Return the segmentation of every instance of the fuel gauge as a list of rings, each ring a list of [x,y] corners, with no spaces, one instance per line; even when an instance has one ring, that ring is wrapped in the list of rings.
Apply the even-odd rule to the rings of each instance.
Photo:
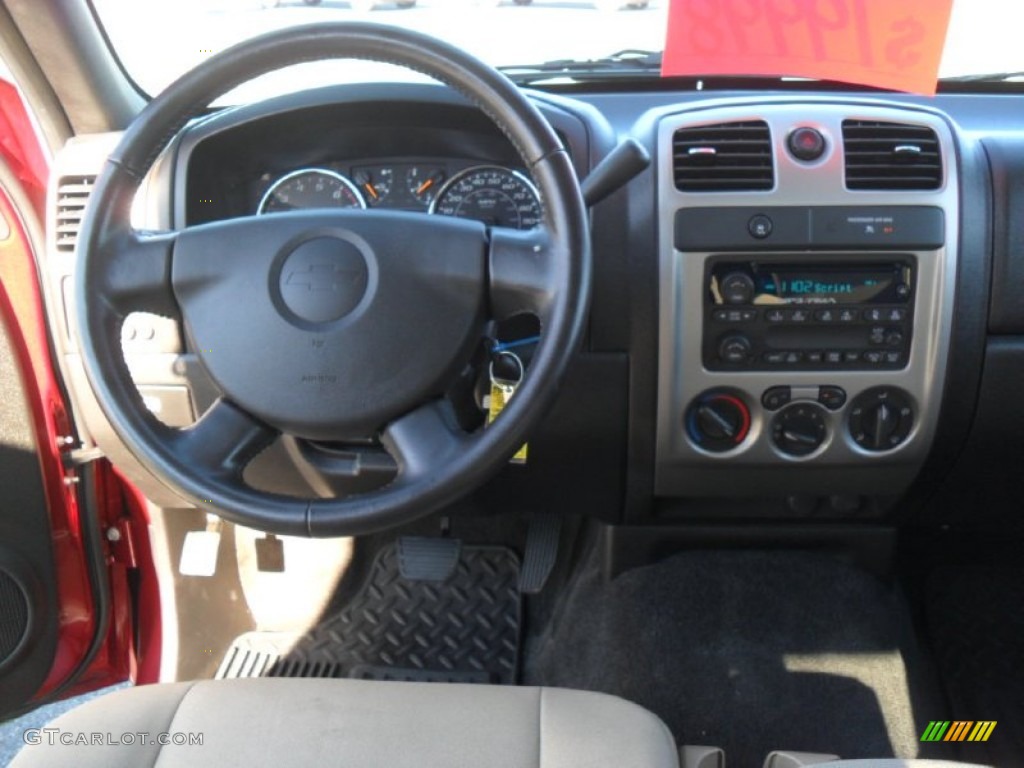
[[[448,176],[443,168],[435,166],[411,166],[406,173],[406,183],[409,194],[425,207],[429,206]]]
[[[373,168],[365,167],[354,169],[353,179],[366,201],[368,206],[373,207],[381,205],[389,196],[392,188],[394,172],[390,167],[381,167]]]

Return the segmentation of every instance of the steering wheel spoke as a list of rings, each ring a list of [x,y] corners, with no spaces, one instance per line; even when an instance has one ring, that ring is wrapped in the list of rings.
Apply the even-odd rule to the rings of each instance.
[[[394,421],[385,428],[382,435],[382,444],[398,465],[398,480],[407,481],[423,478],[468,447],[469,436],[458,427],[450,405],[444,399],[428,403]]]
[[[176,435],[177,451],[191,463],[216,475],[239,476],[251,459],[275,440],[280,432],[261,422],[238,406],[222,398],[217,400],[192,427],[181,431]]]
[[[490,232],[489,265],[489,285],[491,312],[494,318],[500,320],[526,312],[537,315],[544,324],[547,319],[558,288],[553,262],[554,255],[545,228],[523,231],[493,228]]]
[[[171,284],[171,258],[177,236],[176,232],[143,233],[130,230],[111,240],[102,255],[104,280],[98,287],[103,299],[120,315],[126,315],[133,311],[145,311],[160,315],[176,317],[180,315]]]

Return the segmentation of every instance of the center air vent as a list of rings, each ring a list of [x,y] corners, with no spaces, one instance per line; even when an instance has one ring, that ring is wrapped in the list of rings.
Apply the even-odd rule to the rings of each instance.
[[[71,176],[61,178],[58,186],[56,220],[56,247],[58,251],[74,251],[84,213],[96,176]]]
[[[682,191],[697,192],[771,190],[774,184],[771,136],[767,123],[763,121],[745,121],[683,128],[676,131],[673,138],[674,175],[676,188]]]
[[[846,187],[852,190],[937,190],[942,184],[942,160],[937,136],[933,130],[924,126],[885,122],[858,120],[845,120],[842,125],[845,153]]]

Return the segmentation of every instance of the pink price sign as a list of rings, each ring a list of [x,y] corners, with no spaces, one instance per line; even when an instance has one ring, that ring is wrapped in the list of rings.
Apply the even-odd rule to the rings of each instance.
[[[663,57],[662,76],[739,75],[793,76],[849,82],[890,89],[934,95],[953,0],[670,0],[667,39]]]

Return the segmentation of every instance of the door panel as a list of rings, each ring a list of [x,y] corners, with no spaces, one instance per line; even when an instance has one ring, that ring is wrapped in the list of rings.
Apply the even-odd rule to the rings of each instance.
[[[99,515],[91,496],[85,506],[80,480],[86,478],[91,489],[95,468],[79,468],[67,460],[76,441],[64,395],[54,367],[33,246],[43,242],[34,203],[21,183],[24,164],[13,170],[6,156],[12,145],[6,142],[0,166],[0,523],[0,655],[0,718],[42,699],[112,683],[127,677],[130,660],[126,651],[111,658],[103,644],[109,608],[108,601],[96,602],[109,580],[98,535]],[[10,127],[0,120],[0,133]]]
[[[36,437],[22,371],[28,350],[24,339],[15,323],[14,303],[23,303],[11,295],[13,289],[21,290],[20,282],[14,273],[18,253],[12,253],[12,241],[16,236],[7,214],[0,221],[0,234],[6,232],[9,236],[0,240],[0,410],[0,711],[10,710],[29,698],[42,686],[50,672],[56,648],[58,609],[56,579],[47,502]]]

